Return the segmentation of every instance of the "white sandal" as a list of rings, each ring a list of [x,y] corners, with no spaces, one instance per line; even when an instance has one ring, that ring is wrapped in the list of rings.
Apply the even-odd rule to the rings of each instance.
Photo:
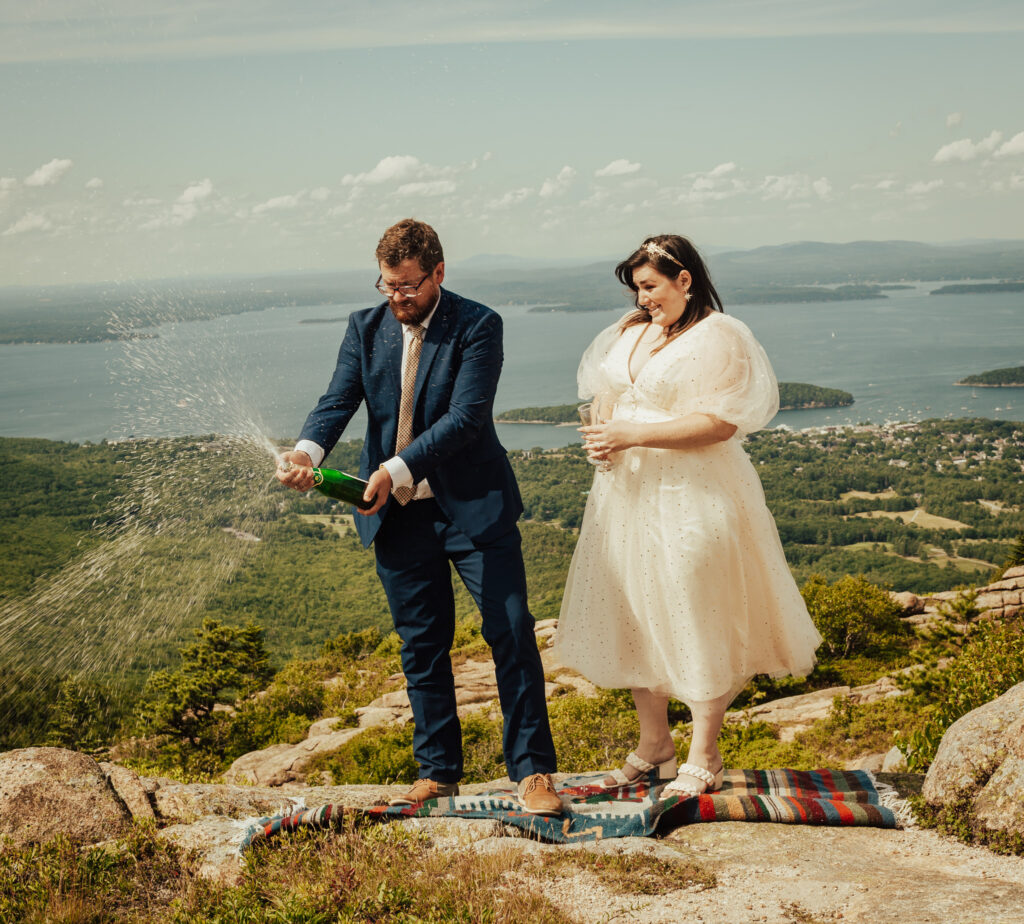
[[[721,789],[724,776],[724,765],[714,774],[704,768],[689,763],[685,763],[678,768],[678,774],[676,778],[665,786],[661,793],[663,797],[673,795],[689,798],[703,794],[709,794]],[[703,782],[707,785],[704,790],[697,790],[691,781],[680,779],[685,775]]]
[[[645,779],[647,774],[656,769],[658,773],[658,782],[673,779],[677,773],[675,755],[657,766],[637,756],[636,752],[629,752],[624,764],[638,771],[638,775],[631,778],[626,776],[624,768],[612,770],[609,775],[615,782],[609,785],[603,780],[597,784],[599,788],[606,790],[616,789],[632,785]]]

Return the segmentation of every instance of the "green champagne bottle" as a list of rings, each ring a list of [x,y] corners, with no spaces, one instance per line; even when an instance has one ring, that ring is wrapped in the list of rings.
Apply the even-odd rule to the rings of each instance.
[[[364,500],[363,495],[369,482],[343,472],[334,469],[313,467],[312,471],[314,478],[314,488],[325,496],[352,504],[364,510],[372,507],[374,502]]]

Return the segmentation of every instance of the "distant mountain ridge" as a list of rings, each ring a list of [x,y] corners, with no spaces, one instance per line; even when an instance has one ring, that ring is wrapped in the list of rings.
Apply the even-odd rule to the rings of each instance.
[[[351,304],[369,306],[381,300],[372,287],[378,269],[369,262],[365,270],[262,274],[245,277],[187,278],[74,286],[0,287],[0,343],[93,341],[112,339],[107,320],[115,313],[128,329],[154,326],[169,320],[197,320],[279,306]],[[807,241],[706,254],[711,273],[726,304],[884,298],[877,285],[907,281],[1024,280],[1024,241],[979,242],[953,246],[904,241],[858,241],[841,244]],[[625,309],[632,297],[614,278],[615,258],[595,261],[542,261],[502,254],[483,254],[449,264],[446,285],[463,295],[497,308],[511,304],[541,305],[572,311]]]

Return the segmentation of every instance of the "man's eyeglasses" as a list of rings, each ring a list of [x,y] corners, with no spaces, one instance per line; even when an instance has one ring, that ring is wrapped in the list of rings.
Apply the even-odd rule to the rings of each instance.
[[[407,297],[415,296],[422,285],[433,273],[428,272],[422,278],[417,285],[402,285],[393,287],[382,282],[382,275],[378,277],[375,287],[385,297],[390,298],[397,294]]]

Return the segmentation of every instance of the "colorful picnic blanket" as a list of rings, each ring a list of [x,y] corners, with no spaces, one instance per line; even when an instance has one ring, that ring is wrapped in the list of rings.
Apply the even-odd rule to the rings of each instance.
[[[421,817],[492,818],[521,829],[526,835],[551,843],[570,843],[631,836],[651,836],[685,824],[721,821],[769,822],[813,825],[899,827],[893,809],[882,803],[895,798],[895,792],[882,793],[870,772],[827,770],[802,771],[782,770],[726,770],[722,789],[708,796],[659,798],[660,786],[653,789],[648,780],[612,791],[602,790],[597,784],[604,774],[589,774],[567,777],[557,787],[565,809],[563,816],[547,817],[529,814],[518,804],[514,785],[484,793],[429,800],[419,805],[394,807],[383,805],[356,810],[332,804],[284,815],[261,818],[247,829],[240,849],[244,851],[253,841],[308,826],[318,828],[338,824],[345,815],[380,821]]]

